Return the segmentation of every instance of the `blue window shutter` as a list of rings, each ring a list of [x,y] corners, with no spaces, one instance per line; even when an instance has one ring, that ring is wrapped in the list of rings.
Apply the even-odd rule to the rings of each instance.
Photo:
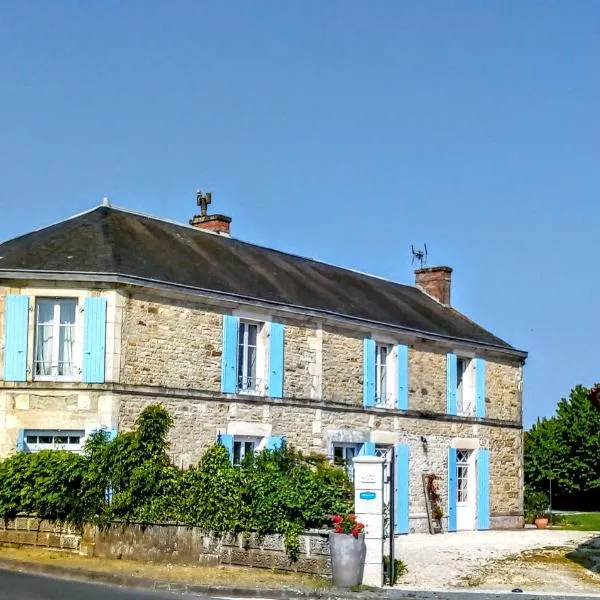
[[[82,381],[86,383],[103,383],[105,379],[106,341],[106,320],[107,302],[105,298],[89,296],[85,298],[84,305],[84,325],[83,358]]]
[[[475,361],[476,395],[476,417],[485,417],[485,412],[486,408],[485,404],[486,390],[486,361],[481,358],[476,358]]]
[[[25,431],[24,429],[20,429],[18,433],[16,448],[17,451],[24,451],[26,450],[25,437]]]
[[[223,320],[223,341],[222,364],[221,392],[225,393],[236,393],[237,389],[237,349],[238,339],[239,319],[231,315],[224,315]]]
[[[397,386],[398,390],[396,402],[396,408],[399,409],[404,410],[408,409],[408,346],[400,344],[397,347]]]
[[[27,380],[27,348],[29,313],[29,296],[8,295],[5,300],[5,324],[4,357],[4,380],[23,382]]]
[[[453,415],[457,415],[456,381],[457,383],[457,358],[455,354],[449,353],[447,356],[447,380],[446,385],[447,407],[447,414]]]
[[[363,401],[364,407],[373,407],[375,404],[375,340],[365,337],[363,347]]]
[[[269,436],[267,440],[265,448],[268,450],[274,450],[278,449],[282,447],[285,441],[285,436]]]
[[[270,326],[269,371],[269,385],[268,394],[270,397],[283,398],[284,366],[284,324],[272,322]]]
[[[375,443],[370,441],[364,443],[360,446],[358,454],[361,455],[370,456],[374,456],[375,454]]]
[[[220,444],[226,448],[229,454],[230,460],[233,460],[233,446],[234,440],[233,435],[227,434],[219,434],[217,440]]]
[[[394,494],[395,505],[394,524],[394,530],[395,534],[405,534],[409,533],[409,482],[410,478],[409,463],[409,446],[405,444],[396,444],[394,449],[395,453]]]
[[[448,451],[448,531],[457,531],[457,515],[456,511],[457,493],[457,454],[455,448],[449,448]]]
[[[479,449],[477,455],[477,529],[482,530],[490,529],[490,511],[489,482],[490,478],[489,473],[489,449]]]

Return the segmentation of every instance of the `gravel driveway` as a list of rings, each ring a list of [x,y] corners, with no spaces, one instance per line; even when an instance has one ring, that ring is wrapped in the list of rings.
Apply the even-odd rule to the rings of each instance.
[[[436,590],[441,590],[472,585],[485,589],[511,589],[518,586],[518,560],[509,562],[515,567],[513,578],[510,572],[504,572],[505,578],[501,581],[494,581],[491,577],[489,582],[482,575],[485,565],[529,551],[545,548],[563,548],[565,552],[594,537],[598,537],[598,533],[570,531],[526,529],[514,531],[458,532],[434,535],[424,534],[413,534],[396,539],[395,555],[407,564],[409,571],[401,580],[397,587]],[[553,586],[563,586],[567,589],[557,591],[574,591],[570,573],[568,577],[553,582]],[[589,591],[590,585],[599,593],[600,586],[596,587],[593,576],[589,576],[585,586],[578,589]],[[551,571],[556,572],[560,570],[561,564],[551,566]],[[470,584],[469,579],[478,579]],[[544,585],[544,591],[549,591]]]

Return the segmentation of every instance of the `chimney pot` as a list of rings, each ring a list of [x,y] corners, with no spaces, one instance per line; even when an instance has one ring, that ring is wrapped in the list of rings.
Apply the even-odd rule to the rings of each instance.
[[[189,221],[190,225],[200,229],[214,232],[223,235],[230,236],[230,231],[231,217],[219,214],[214,214],[212,215],[196,215]]]
[[[415,270],[415,286],[420,289],[441,303],[448,306],[450,305],[451,295],[451,280],[452,268],[446,266],[428,267]]]

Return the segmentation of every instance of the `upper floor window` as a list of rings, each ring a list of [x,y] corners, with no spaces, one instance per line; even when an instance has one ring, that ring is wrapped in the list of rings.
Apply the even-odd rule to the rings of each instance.
[[[376,344],[375,368],[376,372],[375,383],[375,400],[376,406],[386,407],[390,407],[392,403],[392,393],[393,383],[391,380],[391,375],[392,371],[391,364],[392,353],[391,349],[388,345],[380,344]]]
[[[45,298],[36,300],[36,337],[34,367],[35,378],[54,378],[58,377],[69,378],[75,377],[74,347],[75,343],[75,324],[77,304],[77,299],[54,299]]]
[[[241,393],[261,393],[262,387],[262,378],[257,375],[258,371],[257,366],[258,360],[260,325],[256,323],[245,321],[241,321],[239,326],[238,343],[238,362],[237,366],[238,384],[238,391]]]
[[[457,367],[456,396],[457,414],[467,416],[474,414],[475,404],[475,391],[473,381],[473,361],[468,358],[457,357]]]
[[[38,452],[42,450],[65,450],[79,452],[83,449],[85,432],[82,430],[25,430],[24,435],[24,449],[29,452]]]

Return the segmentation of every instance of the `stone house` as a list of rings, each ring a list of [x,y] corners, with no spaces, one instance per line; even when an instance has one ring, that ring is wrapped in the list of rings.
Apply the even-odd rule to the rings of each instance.
[[[248,453],[279,445],[284,440],[303,451],[323,453],[347,466],[357,453],[395,456],[394,506],[397,534],[428,529],[422,472],[436,473],[446,508],[445,524],[450,531],[523,526],[522,389],[525,355],[450,307],[451,268],[419,268],[413,287],[247,243],[229,236],[230,218],[201,211],[187,226],[104,205],[59,223],[0,244],[0,453],[5,456],[18,449],[28,452],[57,447],[80,451],[88,433],[100,427],[115,431],[128,431],[144,406],[161,402],[174,416],[170,450],[175,463],[184,468],[195,461],[219,437],[236,464]]]

